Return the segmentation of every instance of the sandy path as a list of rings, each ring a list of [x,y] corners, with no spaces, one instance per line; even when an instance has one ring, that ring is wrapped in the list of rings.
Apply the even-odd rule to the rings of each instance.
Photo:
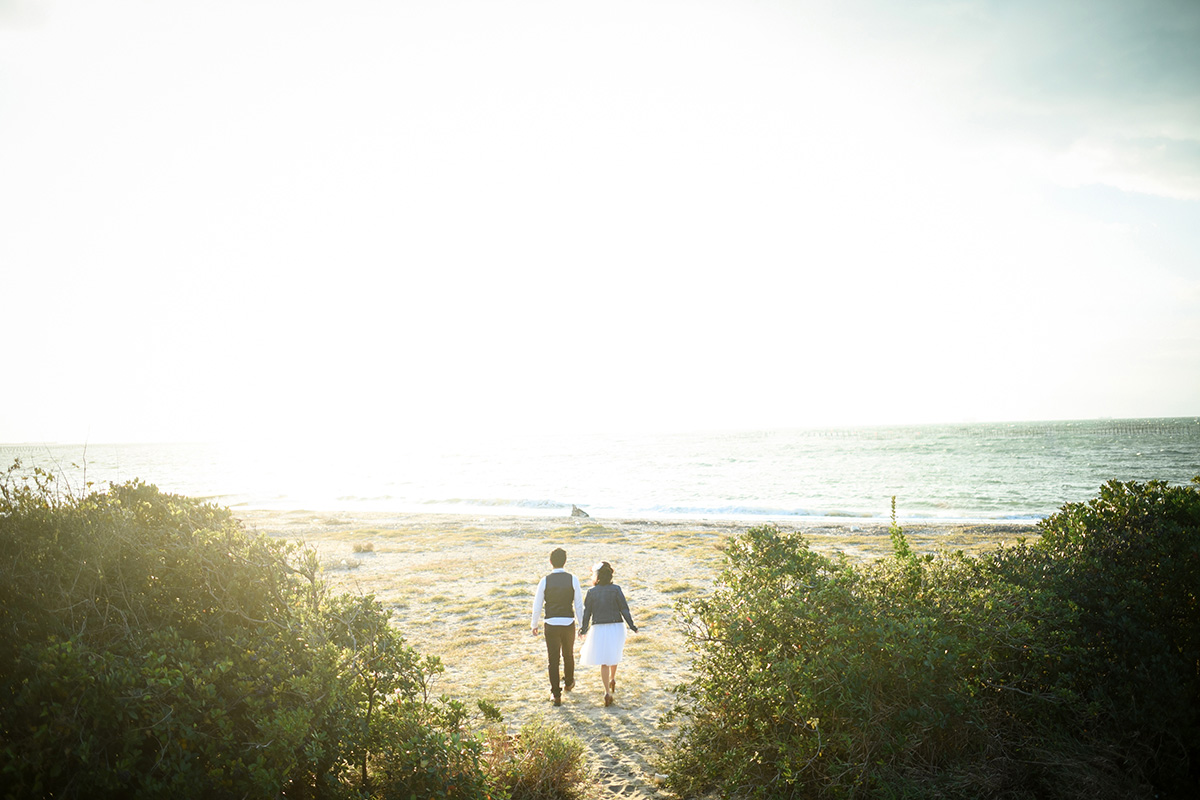
[[[393,622],[421,653],[440,656],[446,668],[436,689],[466,701],[485,699],[499,707],[511,732],[537,713],[558,721],[584,742],[596,780],[594,797],[650,798],[662,795],[655,780],[656,758],[672,729],[659,723],[674,702],[673,688],[687,679],[690,659],[674,608],[679,600],[707,590],[722,566],[721,544],[727,536],[748,526],[739,523],[594,520],[590,518],[477,518],[461,516],[235,510],[250,529],[306,543],[318,549],[329,583],[337,590],[373,594],[393,612]],[[604,708],[598,668],[579,668],[576,688],[557,709],[550,702],[544,642],[530,633],[532,594],[539,579],[549,570],[548,553],[558,545],[568,550],[567,568],[587,587],[592,564],[602,559],[612,563],[641,632],[628,638],[614,707]],[[802,527],[813,548],[867,558],[889,552],[888,527],[875,524],[811,524]],[[940,526],[905,529],[915,548],[928,549],[941,542],[953,549],[979,549],[1029,533],[1027,526]]]

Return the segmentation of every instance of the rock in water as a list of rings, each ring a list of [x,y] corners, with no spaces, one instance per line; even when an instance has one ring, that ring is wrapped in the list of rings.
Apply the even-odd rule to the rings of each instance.
[[[590,517],[587,513],[572,503],[572,508],[571,517]]]

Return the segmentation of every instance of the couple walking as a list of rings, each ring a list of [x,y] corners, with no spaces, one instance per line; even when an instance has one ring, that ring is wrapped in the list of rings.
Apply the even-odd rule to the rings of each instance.
[[[580,621],[579,638],[582,643],[579,662],[581,666],[600,666],[600,676],[605,691],[604,706],[611,706],[614,700],[617,666],[622,659],[627,627],[635,633],[639,630],[633,622],[627,601],[620,587],[612,582],[614,570],[609,562],[600,562],[594,566],[593,584],[584,597],[577,577],[565,570],[566,551],[557,547],[550,555],[552,571],[539,582],[533,602],[532,631],[536,636],[542,622],[549,661],[549,679],[554,706],[561,705],[561,691],[571,691],[574,686],[576,619]]]

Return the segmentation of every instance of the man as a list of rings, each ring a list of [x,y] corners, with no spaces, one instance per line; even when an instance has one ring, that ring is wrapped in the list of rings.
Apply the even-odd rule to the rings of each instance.
[[[557,548],[550,553],[550,560],[553,570],[540,581],[535,594],[532,616],[532,631],[535,636],[539,633],[539,625],[544,611],[544,634],[549,660],[549,679],[554,706],[561,706],[561,691],[572,691],[574,684],[574,645],[576,630],[576,621],[583,618],[583,594],[577,577],[565,571],[566,553],[562,548]],[[562,663],[562,683],[560,687],[560,659]]]

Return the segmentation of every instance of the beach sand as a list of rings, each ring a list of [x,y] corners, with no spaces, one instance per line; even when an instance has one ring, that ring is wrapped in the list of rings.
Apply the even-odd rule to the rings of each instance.
[[[479,517],[366,512],[234,511],[250,530],[313,546],[320,556],[326,580],[335,591],[372,594],[393,612],[392,622],[420,653],[439,656],[446,668],[434,688],[473,705],[480,698],[498,706],[511,733],[536,714],[558,722],[583,742],[594,779],[590,798],[649,798],[666,796],[656,777],[656,759],[673,728],[659,723],[675,702],[673,688],[688,679],[691,657],[674,609],[677,601],[708,591],[723,565],[722,545],[728,537],[751,526],[747,523],[712,521],[610,520],[576,517]],[[598,668],[578,668],[575,688],[558,708],[551,704],[544,639],[531,633],[532,594],[540,578],[549,571],[548,553],[559,545],[568,552],[567,570],[577,574],[586,592],[593,563],[608,560],[629,601],[639,634],[630,633],[618,674],[615,706],[605,708]],[[889,554],[888,524],[875,521],[833,523],[779,523],[780,529],[802,531],[814,550],[866,560]],[[914,549],[928,553],[940,547],[972,553],[1035,534],[1030,525],[905,525],[904,530]]]

